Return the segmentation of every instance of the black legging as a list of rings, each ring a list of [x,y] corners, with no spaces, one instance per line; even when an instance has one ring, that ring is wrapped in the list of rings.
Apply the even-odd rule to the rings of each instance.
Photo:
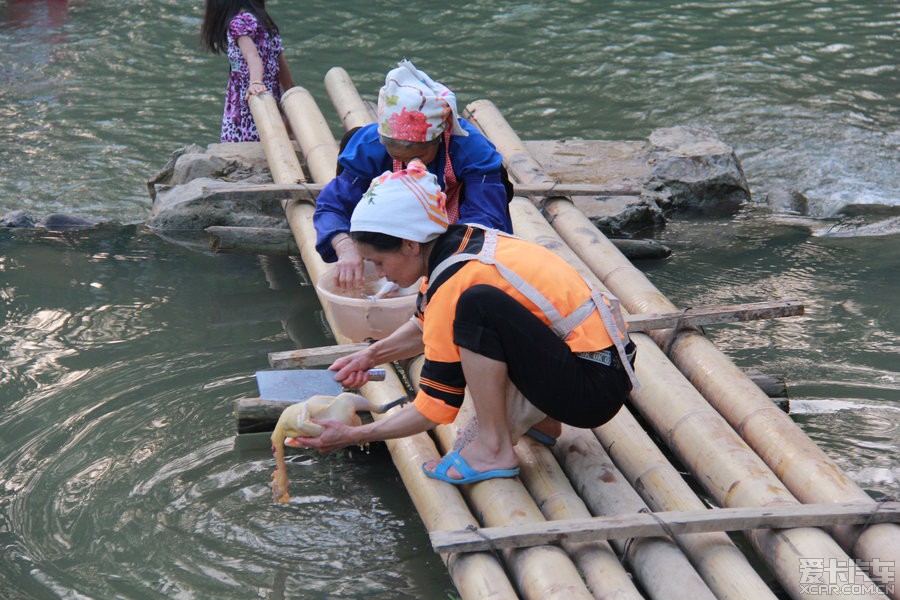
[[[454,342],[459,346],[486,357],[506,363],[510,379],[528,400],[547,415],[570,425],[583,428],[596,427],[610,420],[622,406],[631,386],[627,373],[619,366],[609,366],[577,357],[571,350],[547,325],[512,297],[496,287],[481,284],[467,289],[458,300],[454,323]]]

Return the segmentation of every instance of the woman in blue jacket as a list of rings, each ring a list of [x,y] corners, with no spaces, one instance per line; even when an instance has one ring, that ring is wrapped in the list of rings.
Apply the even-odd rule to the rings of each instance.
[[[507,232],[512,230],[508,206],[513,191],[502,165],[502,158],[491,143],[467,121],[458,117],[455,94],[404,59],[387,76],[378,99],[378,122],[348,133],[338,160],[338,175],[320,192],[313,221],[317,232],[317,250],[326,262],[337,262],[337,280],[340,286],[359,284],[362,278],[362,260],[348,234],[351,213],[368,188],[371,181],[385,171],[399,171],[415,158],[419,158],[436,177],[447,196],[448,214],[452,222],[473,223]]]

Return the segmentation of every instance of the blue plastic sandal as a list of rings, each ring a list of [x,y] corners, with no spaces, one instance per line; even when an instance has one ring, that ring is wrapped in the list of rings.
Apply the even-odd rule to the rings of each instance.
[[[422,470],[428,477],[456,485],[473,483],[494,478],[509,478],[518,476],[520,469],[516,467],[509,469],[498,469],[479,472],[470,467],[457,450],[446,455],[433,471],[429,471],[425,468],[426,462],[422,466]],[[462,476],[461,480],[447,475],[448,471],[453,466]]]
[[[552,446],[556,444],[557,438],[547,434],[533,427],[525,432],[525,436],[526,435],[547,446]]]

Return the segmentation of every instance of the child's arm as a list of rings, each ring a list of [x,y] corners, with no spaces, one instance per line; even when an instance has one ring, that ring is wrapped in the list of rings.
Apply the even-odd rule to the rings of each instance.
[[[279,81],[282,91],[286,91],[290,89],[295,85],[283,52],[279,57]]]
[[[243,35],[238,37],[237,43],[248,66],[250,81],[248,95],[253,95],[265,92],[267,88],[263,82],[264,71],[264,67],[256,46],[252,39],[248,36]]]

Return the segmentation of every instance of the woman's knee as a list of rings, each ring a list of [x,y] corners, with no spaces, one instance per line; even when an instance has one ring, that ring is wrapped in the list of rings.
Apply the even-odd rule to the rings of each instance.
[[[497,307],[508,306],[509,302],[518,303],[507,294],[498,288],[487,284],[478,284],[467,289],[461,294],[457,302],[455,319],[473,323],[481,323],[484,317],[496,314]]]
[[[460,296],[457,302],[453,328],[455,344],[461,347],[496,360],[506,361],[506,351],[495,321],[497,316],[504,314],[504,307],[509,307],[509,302],[516,302],[503,291],[493,286],[482,284],[466,289]]]

